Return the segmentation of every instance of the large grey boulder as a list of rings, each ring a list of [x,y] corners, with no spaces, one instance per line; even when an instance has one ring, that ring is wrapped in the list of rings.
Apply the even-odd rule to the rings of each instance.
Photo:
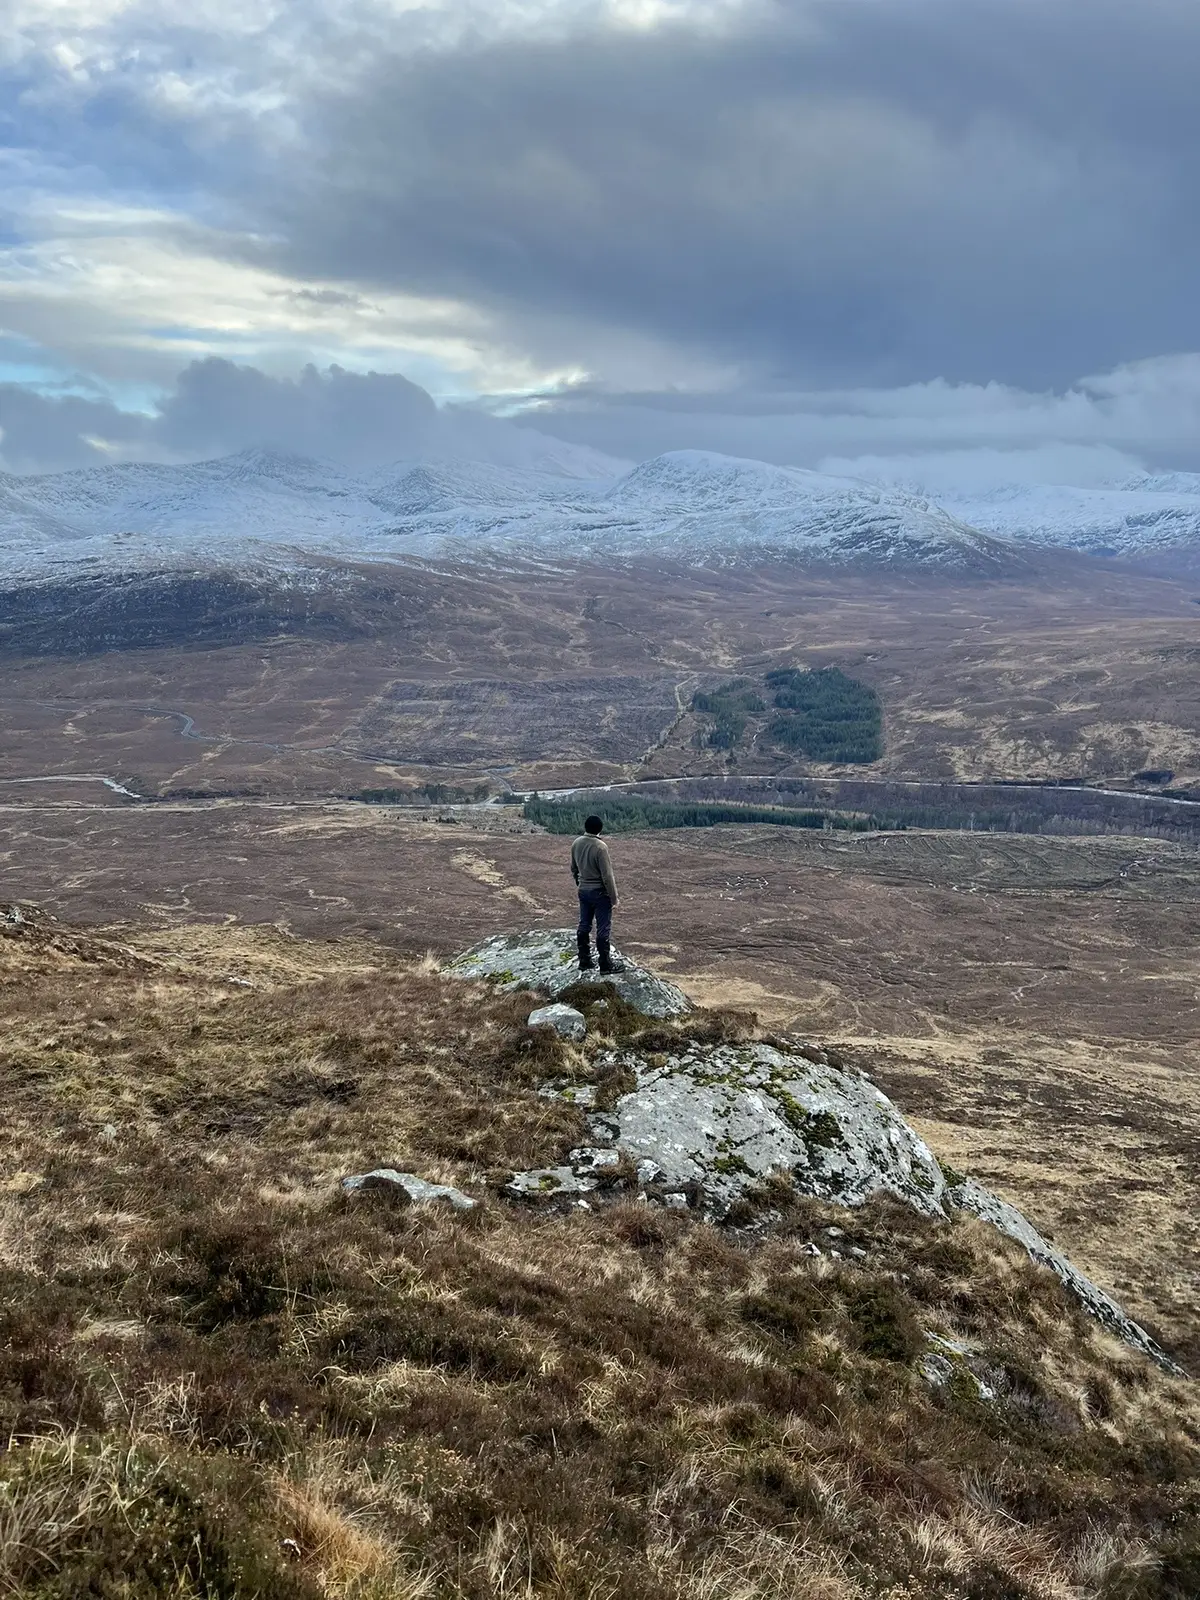
[[[668,1189],[700,1185],[708,1211],[720,1217],[746,1189],[773,1174],[787,1174],[801,1192],[854,1207],[882,1188],[926,1214],[940,1215],[945,1182],[935,1157],[869,1079],[766,1044],[692,1046],[680,1054],[657,1058],[661,1066],[630,1056],[638,1086],[615,1105],[619,1145],[637,1161],[655,1161]]]
[[[503,990],[536,989],[555,997],[576,982],[612,983],[620,997],[647,1016],[662,1018],[683,1015],[695,1008],[680,988],[622,957],[626,970],[609,976],[597,972],[579,973],[575,933],[573,929],[550,929],[492,936],[456,958],[442,970],[451,977],[494,980]]]
[[[1018,1209],[998,1197],[970,1178],[965,1178],[948,1187],[947,1196],[949,1203],[984,1220],[1024,1247],[1031,1259],[1054,1272],[1096,1319],[1124,1341],[1136,1347],[1165,1369],[1179,1375],[1183,1372],[1138,1324],[1132,1320],[1112,1298],[1083,1274],[1038,1232]]]

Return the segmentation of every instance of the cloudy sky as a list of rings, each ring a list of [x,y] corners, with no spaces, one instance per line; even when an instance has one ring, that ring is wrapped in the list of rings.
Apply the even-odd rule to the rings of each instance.
[[[1143,466],[1200,469],[1200,13],[1196,0],[195,0],[7,0],[0,25],[0,465],[23,472],[135,457],[176,460],[266,443],[336,456],[394,457],[510,436],[488,413],[630,458],[687,446],[886,475],[1103,481]]]

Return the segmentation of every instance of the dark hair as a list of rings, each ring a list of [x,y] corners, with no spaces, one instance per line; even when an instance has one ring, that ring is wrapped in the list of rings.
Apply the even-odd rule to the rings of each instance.
[[[596,815],[590,815],[585,819],[584,826],[586,832],[595,835],[601,833],[603,826],[603,822],[602,818]]]

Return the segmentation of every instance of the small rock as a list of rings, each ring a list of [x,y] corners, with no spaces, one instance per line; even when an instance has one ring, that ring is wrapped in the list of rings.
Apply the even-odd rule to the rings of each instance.
[[[637,1162],[637,1180],[639,1184],[644,1185],[656,1184],[662,1181],[665,1175],[662,1168],[654,1161],[647,1158]]]
[[[948,1386],[954,1375],[955,1368],[952,1362],[943,1355],[934,1353],[923,1356],[918,1365],[919,1372],[932,1387],[941,1388]]]
[[[574,1042],[582,1041],[586,1033],[586,1020],[582,1012],[566,1004],[556,1003],[535,1009],[528,1017],[528,1026],[533,1027],[549,1026],[560,1036]]]
[[[595,1189],[597,1185],[597,1179],[576,1174],[570,1166],[515,1172],[505,1185],[505,1190],[510,1194],[524,1198],[552,1198],[557,1196],[585,1193]]]
[[[571,1150],[568,1154],[568,1160],[572,1169],[576,1172],[588,1173],[618,1166],[621,1158],[618,1150],[611,1148],[582,1147]]]
[[[970,1346],[960,1341],[935,1333],[926,1333],[927,1339],[941,1350],[957,1357],[965,1358],[975,1353]]]
[[[394,1169],[383,1168],[364,1174],[349,1176],[342,1180],[342,1188],[349,1193],[373,1189],[394,1191],[398,1198],[402,1193],[410,1204],[426,1204],[444,1201],[457,1210],[469,1210],[477,1206],[477,1201],[456,1188],[430,1183],[413,1174],[400,1172]]]
[[[921,1375],[933,1388],[946,1389],[957,1376],[964,1378],[974,1386],[976,1396],[981,1402],[990,1403],[996,1401],[999,1391],[995,1385],[987,1381],[971,1364],[971,1360],[979,1361],[978,1354],[963,1345],[935,1334],[928,1334],[929,1341],[940,1348],[921,1357],[917,1365]]]
[[[590,1084],[578,1084],[562,1081],[545,1084],[539,1088],[538,1092],[542,1097],[559,1099],[581,1107],[590,1107],[594,1105],[595,1097],[595,1087]]]

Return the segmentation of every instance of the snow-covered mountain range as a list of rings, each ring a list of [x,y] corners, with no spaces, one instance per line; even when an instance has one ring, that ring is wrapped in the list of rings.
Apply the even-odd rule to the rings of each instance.
[[[471,462],[403,463],[362,474],[303,458],[256,450],[217,460],[182,466],[127,464],[35,477],[0,476],[0,569],[11,579],[64,574],[64,570],[226,565],[287,566],[306,554],[345,559],[531,557],[556,560],[656,555],[671,559],[728,559],[759,549],[834,560],[964,565],[1004,561],[1004,548],[923,498],[846,479],[699,452],[675,452],[632,467],[614,461],[607,476],[568,475],[561,460],[552,471]],[[593,470],[598,457],[588,451],[582,462]]]
[[[654,556],[672,560],[738,560],[763,552],[827,561],[990,570],[1021,561],[1018,544],[1058,546],[1100,554],[1130,555],[1200,543],[1200,474],[1147,477],[1110,489],[1016,488],[930,499],[915,491],[695,451],[671,452],[633,467],[567,445],[538,467],[471,462],[405,462],[361,473],[305,458],[258,450],[189,465],[123,464],[43,476],[0,475],[0,579],[15,582],[105,571],[293,568],[314,557],[353,561],[403,558],[487,560],[509,557],[561,560]]]

